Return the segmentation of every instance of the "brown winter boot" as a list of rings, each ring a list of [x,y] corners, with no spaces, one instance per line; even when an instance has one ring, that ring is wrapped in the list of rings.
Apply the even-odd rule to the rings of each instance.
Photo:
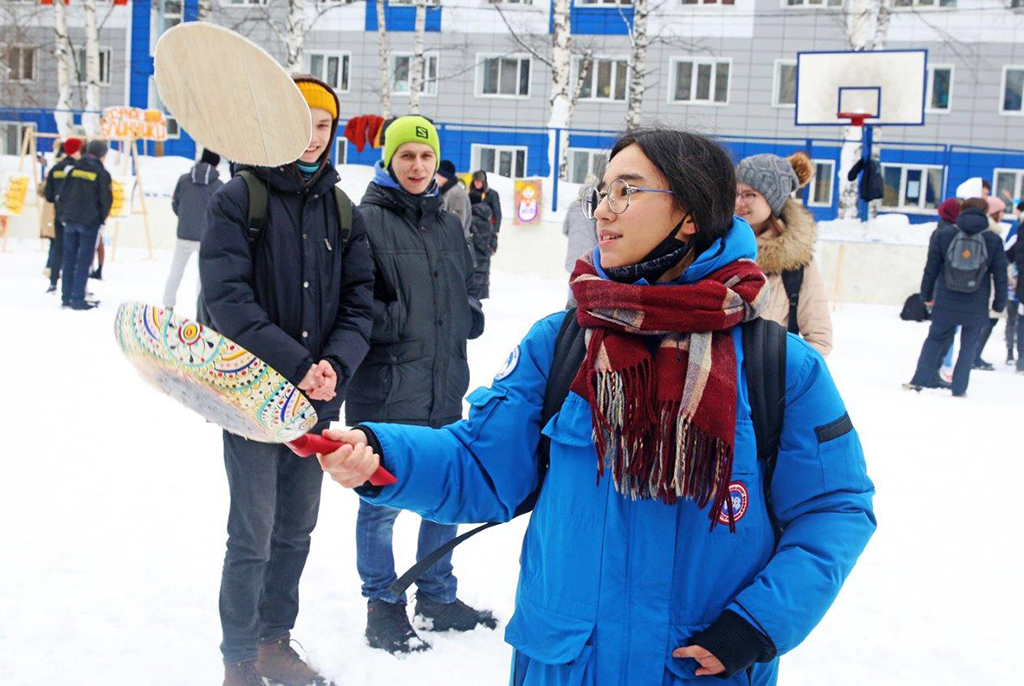
[[[256,665],[256,669],[261,676],[285,686],[334,686],[333,682],[327,680],[307,665],[290,645],[290,637],[287,635],[273,642],[261,643],[258,647],[258,659]]]
[[[256,664],[256,660],[251,659],[238,662],[225,664],[225,675],[223,686],[265,686],[265,683],[257,671]]]

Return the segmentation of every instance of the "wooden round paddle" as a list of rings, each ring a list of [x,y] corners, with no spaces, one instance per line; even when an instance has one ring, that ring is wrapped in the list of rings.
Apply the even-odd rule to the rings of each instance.
[[[268,53],[251,41],[228,29],[204,22],[185,22],[167,31],[159,38],[155,53],[155,78],[161,100],[180,125],[201,146],[236,162],[261,166],[276,166],[293,162],[301,156],[310,143],[312,131],[309,108],[291,77]]]

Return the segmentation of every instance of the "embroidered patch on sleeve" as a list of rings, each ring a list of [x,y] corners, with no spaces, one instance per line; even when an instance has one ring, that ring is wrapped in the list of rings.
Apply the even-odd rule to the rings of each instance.
[[[520,358],[520,347],[516,346],[509,355],[502,368],[497,373],[494,378],[495,381],[500,381],[506,378],[513,373],[517,366]]]

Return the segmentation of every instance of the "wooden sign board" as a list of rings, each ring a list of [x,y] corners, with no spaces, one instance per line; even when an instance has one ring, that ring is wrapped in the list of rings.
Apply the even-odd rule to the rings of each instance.
[[[158,110],[121,106],[107,107],[103,113],[101,121],[101,136],[108,140],[141,140],[166,141],[168,137],[167,130],[167,122],[164,113]]]
[[[0,183],[0,215],[15,216],[21,216],[25,207],[30,181],[29,174],[6,172]]]
[[[531,225],[540,223],[542,216],[542,179],[516,179],[515,184],[515,194],[513,223],[521,225]]]

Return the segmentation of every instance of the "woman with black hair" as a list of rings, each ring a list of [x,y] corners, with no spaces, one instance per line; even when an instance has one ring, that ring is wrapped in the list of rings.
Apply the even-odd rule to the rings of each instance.
[[[541,426],[546,384],[556,372],[555,345],[564,312],[540,320],[512,352],[491,386],[469,394],[470,418],[440,429],[371,423],[328,435],[346,445],[318,459],[332,478],[372,502],[415,511],[440,522],[505,521],[537,487],[541,435],[548,437],[550,462],[524,541],[516,608],[504,636],[513,647],[512,684],[621,684],[658,686],[691,683],[712,674],[728,684],[775,684],[779,655],[799,644],[828,609],[876,526],[860,442],[822,358],[797,336],[788,336],[784,415],[776,466],[770,481],[758,458],[743,364],[740,323],[755,319],[767,300],[766,279],[755,263],[756,242],[748,223],[732,216],[737,185],[727,152],[707,138],[672,130],[644,130],[627,134],[615,144],[601,186],[584,191],[584,211],[597,219],[599,246],[578,261],[571,280],[587,354],[558,413]],[[381,489],[367,485],[368,476],[382,462],[399,480]]]

